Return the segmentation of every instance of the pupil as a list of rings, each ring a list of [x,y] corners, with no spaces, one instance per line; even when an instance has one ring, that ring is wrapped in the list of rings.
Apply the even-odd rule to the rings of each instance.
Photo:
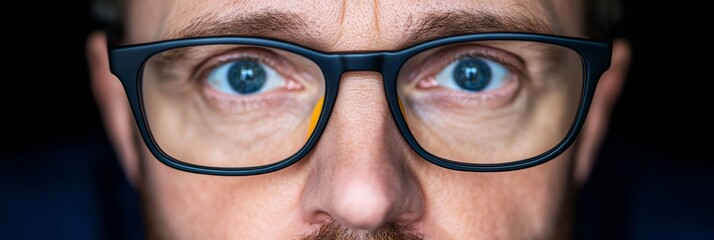
[[[228,80],[231,87],[237,92],[242,94],[246,94],[253,93],[257,91],[265,84],[266,78],[266,74],[264,69],[261,65],[254,61],[248,60],[244,60],[242,61],[238,61],[233,64],[228,71]]]
[[[487,63],[481,59],[473,58],[469,58],[460,61],[454,69],[453,73],[453,77],[458,85],[462,88],[468,91],[474,91],[472,92],[480,91],[487,87],[490,82],[491,78],[491,71]]]

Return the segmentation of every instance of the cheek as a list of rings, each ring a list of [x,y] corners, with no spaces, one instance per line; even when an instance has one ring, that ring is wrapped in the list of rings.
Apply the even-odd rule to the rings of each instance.
[[[539,166],[518,171],[489,173],[479,173],[459,172],[425,166],[430,170],[417,171],[427,203],[425,216],[419,227],[424,228],[427,235],[450,236],[457,238],[473,238],[473,236],[482,236],[486,239],[519,239],[541,236],[545,239],[555,230],[555,225],[564,205],[564,196],[568,186],[572,151],[568,151],[559,157]]]
[[[301,231],[299,207],[299,195],[304,185],[305,176],[292,168],[270,174],[245,177],[231,177],[203,175],[184,172],[170,168],[152,157],[148,149],[144,148],[142,188],[145,212],[148,217],[148,230],[154,235],[167,236],[171,239],[283,239],[293,237],[284,235]]]
[[[148,126],[155,141],[164,152],[174,158],[191,164],[216,167],[249,167],[273,163],[281,160],[298,151],[304,144],[310,131],[309,124],[311,112],[319,98],[319,87],[313,87],[296,93],[281,89],[251,97],[241,97],[220,93],[200,81],[184,76],[159,76],[147,70],[142,80],[143,86],[142,94]]]

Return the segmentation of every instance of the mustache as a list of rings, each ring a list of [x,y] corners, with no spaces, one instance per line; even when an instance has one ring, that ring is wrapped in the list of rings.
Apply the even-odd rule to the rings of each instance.
[[[320,227],[317,231],[310,235],[302,238],[299,240],[323,240],[327,239],[334,240],[332,239],[343,240],[421,240],[422,238],[413,232],[413,229],[408,227],[390,223],[388,223],[376,229],[369,231],[356,231],[333,221]]]

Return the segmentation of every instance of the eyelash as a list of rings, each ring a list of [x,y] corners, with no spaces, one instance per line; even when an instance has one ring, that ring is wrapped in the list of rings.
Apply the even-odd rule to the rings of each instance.
[[[285,77],[291,75],[284,73],[287,71],[283,65],[287,64],[275,53],[269,50],[252,48],[245,49],[239,48],[232,49],[220,54],[216,57],[212,57],[199,64],[193,74],[192,79],[198,79],[199,82],[205,80],[211,71],[224,64],[235,61],[242,60],[254,60],[275,69],[275,71]],[[273,55],[271,56],[265,56],[267,55]]]
[[[525,65],[522,59],[516,56],[502,50],[480,45],[459,45],[439,50],[423,62],[418,64],[418,70],[414,77],[409,78],[417,82],[428,77],[433,77],[440,70],[452,63],[468,57],[475,57],[484,58],[498,63],[503,65],[519,78],[525,76],[523,69],[525,69]]]
[[[440,88],[428,89],[433,91],[428,95],[430,99],[436,103],[444,103],[449,102],[461,105],[473,106],[477,105],[482,106],[496,106],[507,103],[520,87],[524,81],[529,81],[525,72],[525,64],[521,58],[506,51],[490,47],[478,45],[461,45],[438,50],[434,53],[430,54],[427,59],[423,60],[416,65],[416,69],[414,77],[410,77],[409,83],[416,87],[422,82],[432,78],[443,69],[450,64],[468,57],[473,57],[484,58],[502,65],[510,71],[510,79],[508,84],[505,88],[487,92],[475,93],[467,93],[447,90]]]
[[[262,106],[269,105],[288,100],[285,95],[268,93],[256,95],[232,96],[215,90],[208,86],[208,77],[212,71],[224,64],[240,60],[253,60],[266,65],[285,78],[286,86],[291,82],[295,82],[301,85],[301,81],[293,78],[298,74],[289,62],[278,54],[266,49],[241,47],[228,50],[218,54],[210,54],[215,57],[210,57],[198,64],[190,79],[195,80],[196,84],[206,99],[219,109],[229,112],[243,112],[252,110]],[[283,88],[278,91],[286,90],[288,88]]]

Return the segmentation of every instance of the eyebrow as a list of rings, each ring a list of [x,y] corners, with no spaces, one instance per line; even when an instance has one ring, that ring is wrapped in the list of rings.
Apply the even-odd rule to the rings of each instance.
[[[557,26],[548,23],[524,12],[511,11],[502,13],[498,13],[482,10],[469,11],[459,10],[461,11],[437,12],[432,12],[428,13],[415,25],[410,24],[411,21],[406,21],[409,31],[405,38],[408,40],[401,44],[399,49],[411,46],[426,41],[442,37],[460,35],[473,33],[494,32],[521,32],[530,33],[553,34],[557,33]]]
[[[307,47],[314,48],[319,45],[311,35],[305,30],[309,29],[306,23],[298,14],[268,9],[253,13],[246,14],[232,13],[227,15],[236,17],[225,18],[219,17],[215,13],[211,14],[203,15],[192,20],[190,25],[173,32],[168,33],[167,39],[179,39],[203,37],[218,36],[241,36],[270,37],[291,42],[299,43]],[[157,54],[154,58],[159,66],[166,67],[168,63],[175,62],[191,52],[191,48],[179,48]]]
[[[414,15],[409,15],[405,22],[405,27],[403,34],[405,40],[398,45],[397,49],[402,49],[419,43],[438,38],[450,36],[484,32],[521,32],[551,34],[556,34],[558,27],[537,18],[528,11],[518,11],[512,10],[500,12],[481,10],[457,11],[437,11],[420,14],[418,22],[413,24]],[[318,41],[310,34],[311,28],[301,16],[295,13],[269,9],[246,14],[234,13],[227,15],[236,17],[220,17],[216,14],[207,14],[192,20],[190,25],[168,34],[168,39],[174,39],[214,36],[248,36],[273,38],[296,43],[315,49],[325,49],[324,44]]]
[[[190,25],[179,30],[168,34],[169,39],[174,39],[213,36],[227,36],[234,35],[264,37],[274,37],[286,40],[293,38],[306,38],[310,40],[315,40],[308,31],[309,28],[303,18],[294,13],[272,10],[268,9],[257,12],[245,14],[232,13],[228,15],[237,17],[222,18],[214,14],[204,15],[192,20]]]

